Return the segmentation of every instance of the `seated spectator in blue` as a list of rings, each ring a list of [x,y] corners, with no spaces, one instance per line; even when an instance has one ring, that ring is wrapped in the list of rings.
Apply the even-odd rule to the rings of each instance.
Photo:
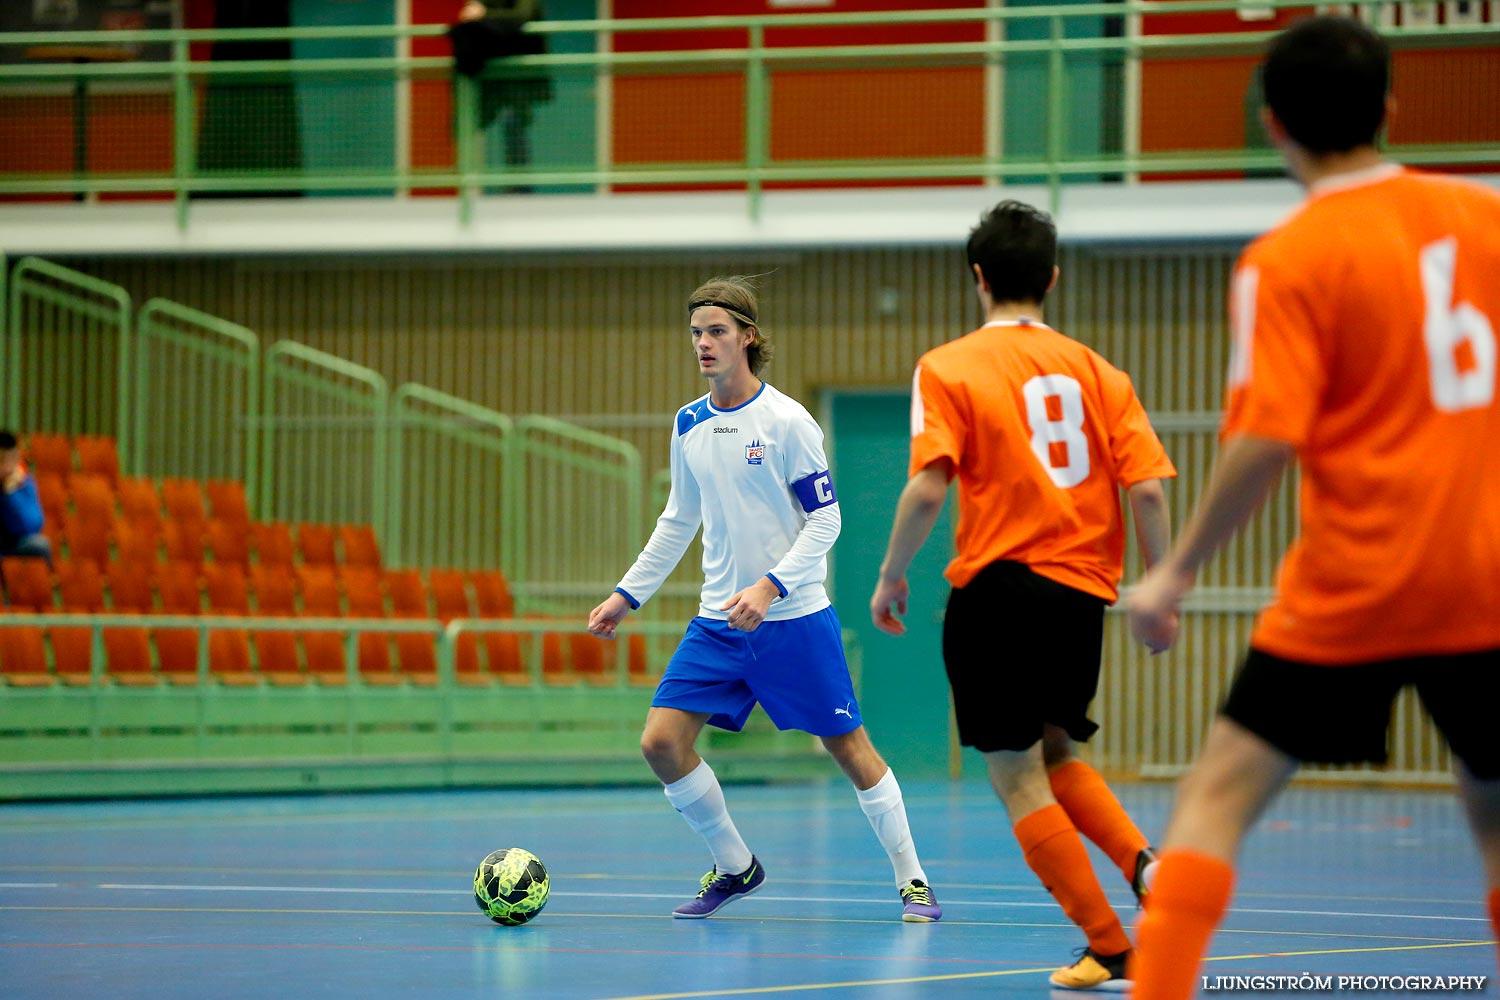
[[[21,459],[17,436],[9,430],[0,430],[0,556],[21,556],[51,560],[51,544],[43,533],[44,519],[36,482]]]

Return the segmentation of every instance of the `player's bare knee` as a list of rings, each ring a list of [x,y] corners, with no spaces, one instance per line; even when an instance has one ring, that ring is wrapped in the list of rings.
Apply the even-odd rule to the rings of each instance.
[[[682,748],[670,732],[648,729],[641,736],[641,751],[644,758],[653,765],[670,763],[682,755]]]

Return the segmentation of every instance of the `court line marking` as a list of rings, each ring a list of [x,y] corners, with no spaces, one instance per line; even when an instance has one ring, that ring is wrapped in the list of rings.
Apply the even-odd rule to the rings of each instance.
[[[441,878],[451,876],[455,871],[447,869],[330,869],[240,866],[123,865],[21,865],[0,863],[0,872],[81,874],[86,873],[147,873],[301,875],[321,877],[396,878]],[[1418,905],[1472,905],[1470,898],[1437,898],[1417,896],[1322,894],[1283,892],[1237,891],[1235,897],[1243,899],[1317,900]],[[584,873],[568,872],[565,877],[572,881],[658,882],[659,876],[624,873]],[[967,882],[968,891],[1046,893],[1040,885],[1001,883],[988,884]],[[886,879],[824,879],[814,877],[797,879],[807,885],[888,887]],[[1040,905],[1053,905],[1050,896]],[[1016,902],[1008,905],[1039,905]],[[1238,912],[1258,912],[1241,908]],[[0,883],[0,889],[11,884]]]
[[[448,895],[468,896],[470,892],[464,889],[307,886],[276,886],[134,883],[101,883],[94,887],[102,890],[133,891],[232,892],[360,894]],[[1352,911],[1321,911],[1234,907],[1229,912],[1235,914],[1279,915],[1488,923],[1488,917],[1473,916],[1408,914]],[[889,901],[854,897],[800,896],[761,896],[762,901],[783,902],[855,904],[893,906]],[[681,893],[586,893],[554,892],[555,898],[598,897],[622,899],[679,899]],[[1055,901],[1037,902],[978,900],[963,900],[949,904],[973,907],[1038,909],[1056,907]]]
[[[611,998],[609,1000],[687,1000],[695,998],[761,995],[831,989],[914,984],[1032,974],[1051,973],[1056,967],[1034,969],[1005,970],[912,977],[738,988],[734,989],[633,995]],[[1218,962],[1273,957],[1306,957],[1327,955],[1482,947],[1494,946],[1494,941],[1423,945],[1394,946],[1371,948],[1322,950],[1208,957],[1204,962]]]
[[[199,913],[293,915],[435,917],[450,919],[473,916],[468,910],[423,910],[328,908],[59,905],[0,905],[0,912],[166,913]],[[1430,937],[1382,932],[1358,933],[1326,931],[1263,930],[1220,927],[1218,935],[1273,936],[1300,938],[1344,938],[1368,940],[1429,942],[1439,944],[1470,944],[1472,938]],[[715,922],[738,923],[889,924],[894,922],[889,918],[809,917],[781,916],[717,916]],[[1021,928],[1052,929],[1075,928],[1068,922],[945,920],[947,926],[1014,929]],[[667,913],[608,913],[568,912],[558,918],[578,919],[670,921],[674,919]]]

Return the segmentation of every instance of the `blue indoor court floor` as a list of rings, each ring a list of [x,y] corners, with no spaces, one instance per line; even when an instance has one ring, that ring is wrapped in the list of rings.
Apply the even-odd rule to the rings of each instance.
[[[764,890],[705,921],[672,920],[671,908],[694,893],[709,858],[656,788],[474,791],[9,804],[0,807],[0,997],[258,1000],[323,997],[393,1000],[530,997],[584,1000],[743,996],[812,998],[1052,997],[1046,975],[1083,942],[1024,864],[994,796],[980,782],[908,782],[904,790],[919,850],[946,914],[938,925],[903,924],[887,861],[846,783],[728,787],[737,825],[770,874]],[[1446,995],[1495,996],[1496,950],[1484,910],[1479,863],[1458,805],[1448,793],[1297,788],[1275,804],[1248,844],[1233,907],[1203,970],[1210,975],[1488,976],[1484,991]],[[542,857],[552,873],[552,898],[536,921],[515,929],[492,924],[474,907],[472,869],[488,851],[523,846]],[[1151,837],[1161,832],[1172,789],[1166,784],[1120,785],[1119,796]],[[1094,863],[1128,927],[1134,922],[1133,899],[1121,875],[1096,853]]]

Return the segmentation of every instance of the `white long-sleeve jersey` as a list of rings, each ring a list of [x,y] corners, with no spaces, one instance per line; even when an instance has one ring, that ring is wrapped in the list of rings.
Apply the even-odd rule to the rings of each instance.
[[[676,566],[702,524],[704,534],[703,561],[704,580],[699,615],[722,620],[729,616],[720,607],[739,591],[768,575],[782,593],[769,609],[766,620],[792,620],[821,610],[830,603],[824,587],[828,554],[841,529],[841,514],[828,471],[821,428],[802,405],[765,383],[752,399],[732,409],[716,409],[705,395],[677,411],[671,446],[671,492],[649,541],[617,588],[636,608],[651,598]]]

